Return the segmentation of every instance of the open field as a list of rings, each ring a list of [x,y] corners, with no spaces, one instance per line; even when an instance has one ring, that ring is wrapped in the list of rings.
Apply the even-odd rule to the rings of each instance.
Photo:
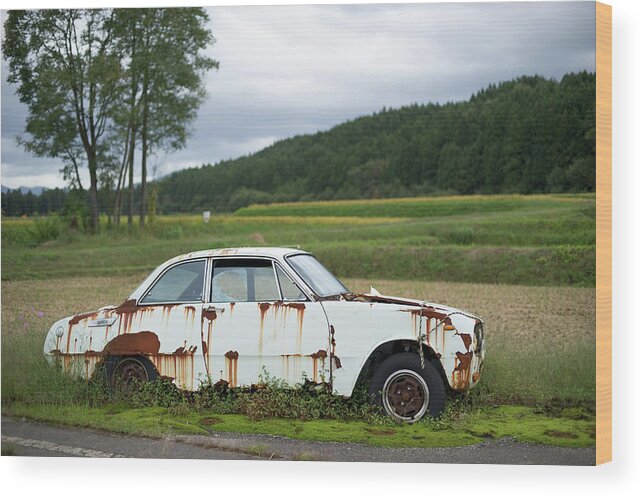
[[[478,214],[476,215],[513,211],[559,209],[581,204],[587,205],[587,201],[594,198],[594,194],[568,194],[550,195],[482,195],[372,199],[279,203],[263,205],[254,205],[239,209],[236,214],[242,216],[343,216],[366,217],[439,217]]]
[[[2,281],[78,276],[122,275],[148,271],[174,255],[195,250],[231,246],[299,246],[314,253],[340,277],[361,277],[427,281],[449,281],[551,286],[595,286],[595,197],[590,195],[513,196],[447,197],[266,205],[242,209],[233,215],[214,216],[208,225],[203,223],[201,216],[160,216],[153,227],[128,232],[125,225],[117,229],[105,227],[99,235],[89,236],[62,229],[52,220],[2,219]]]

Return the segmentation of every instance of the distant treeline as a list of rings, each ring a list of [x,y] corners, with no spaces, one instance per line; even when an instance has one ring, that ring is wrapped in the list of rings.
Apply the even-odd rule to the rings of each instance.
[[[46,189],[37,195],[29,191],[22,193],[19,189],[11,190],[2,193],[2,211],[3,215],[11,216],[34,215],[38,214],[43,215],[54,212],[61,213],[67,200],[67,192],[59,188],[53,189]]]
[[[330,130],[283,140],[252,155],[177,172],[159,181],[158,212],[232,211],[250,204],[286,201],[394,197],[439,194],[546,193],[595,191],[595,73],[569,73],[559,81],[536,76],[522,77],[481,90],[467,101],[457,103],[412,105],[397,109],[388,109],[338,125]]]

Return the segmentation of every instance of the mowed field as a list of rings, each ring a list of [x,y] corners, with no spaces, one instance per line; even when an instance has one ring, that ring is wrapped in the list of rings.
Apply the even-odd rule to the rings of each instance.
[[[546,401],[592,403],[595,395],[595,197],[591,195],[509,195],[278,204],[245,208],[232,215],[215,216],[205,225],[200,216],[160,216],[154,225],[144,230],[104,229],[99,235],[91,236],[57,229],[51,220],[11,219],[2,220],[2,361],[3,399],[47,398],[37,374],[28,373],[42,363],[41,348],[45,332],[56,319],[111,303],[119,304],[155,266],[178,254],[200,249],[235,246],[297,246],[312,251],[355,292],[366,291],[372,284],[382,293],[421,298],[464,308],[485,318],[489,352],[476,397],[482,403],[513,403],[533,405]]]

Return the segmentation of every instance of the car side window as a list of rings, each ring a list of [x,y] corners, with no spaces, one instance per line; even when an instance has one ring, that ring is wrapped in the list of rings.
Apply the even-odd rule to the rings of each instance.
[[[290,278],[281,268],[279,265],[275,265],[277,275],[282,294],[284,300],[289,301],[302,301],[307,300],[307,297],[303,294],[295,283]]]
[[[141,303],[184,302],[196,302],[202,300],[205,268],[205,260],[184,263],[177,265],[166,271],[147,293]]]
[[[251,302],[274,301],[280,300],[279,290],[271,261],[258,259],[222,259],[214,261],[212,276],[210,302]]]

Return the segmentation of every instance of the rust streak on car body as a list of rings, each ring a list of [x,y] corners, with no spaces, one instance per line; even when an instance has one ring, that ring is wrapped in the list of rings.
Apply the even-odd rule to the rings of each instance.
[[[176,355],[180,356],[187,355],[194,355],[196,351],[197,347],[196,346],[192,346],[188,347],[186,341],[185,341],[183,346],[177,348],[171,355]]]
[[[179,304],[163,304],[162,307],[162,317],[165,318],[169,318],[170,315],[174,307],[175,307]]]
[[[263,331],[263,328],[267,311],[270,309],[271,305],[270,303],[263,302],[258,304],[259,309],[261,314],[260,323],[261,330]]]
[[[231,350],[225,353],[225,360],[228,372],[228,382],[233,389],[237,386],[237,378],[238,364],[239,352]]]
[[[135,299],[131,299],[125,301],[118,306],[114,308],[114,311],[118,313],[125,312],[132,312],[132,309],[137,309],[136,301]]]
[[[98,316],[98,312],[88,312],[90,313],[79,314],[74,316],[69,320],[69,324],[73,326],[77,324],[81,321],[89,319],[94,319]]]
[[[127,300],[122,303],[113,310],[119,317],[118,335],[125,334],[129,333],[133,319],[134,315],[143,308],[136,305],[136,301],[132,299],[131,300]]]
[[[299,333],[299,344],[301,344],[302,337],[303,333],[303,326],[304,316],[306,308],[306,305],[302,303],[288,303],[284,305],[288,308],[293,308],[297,310],[298,327]]]
[[[217,319],[217,314],[215,310],[210,310],[204,309],[202,312],[202,319],[204,318],[210,321],[213,321]]]
[[[92,312],[74,315],[69,321],[68,324],[67,337],[66,352],[70,354],[71,342],[72,330],[74,326],[78,324],[82,321],[89,319],[94,319],[98,316],[98,312],[94,311],[96,312]],[[74,346],[77,344],[75,342]]]
[[[194,354],[197,348],[196,346],[185,346],[177,348],[172,354],[160,353],[148,356],[161,376],[169,376],[179,381],[182,388],[192,389],[194,376]]]
[[[215,310],[210,310],[202,309],[201,328],[201,335],[202,353],[207,377],[210,378],[209,357],[209,353],[211,349],[211,340],[213,327],[217,318],[217,314]],[[207,320],[207,332],[204,334],[204,327]]]
[[[263,352],[263,341],[264,327],[266,314],[270,307],[269,303],[262,302],[258,304],[260,312],[260,324],[258,346],[258,354],[261,356]]]
[[[67,337],[66,344],[66,352],[69,353],[70,351],[71,338],[72,328],[73,326],[70,322],[68,325]]]
[[[196,309],[194,306],[185,306],[184,309],[184,316],[187,324],[189,321],[189,326],[193,326],[194,324]]]
[[[97,365],[102,361],[104,356],[101,352],[95,351],[90,349],[83,352],[85,371],[85,379],[89,380],[91,376],[96,369]]]
[[[330,372],[331,380],[331,386],[332,384],[332,373],[333,361],[334,363],[335,369],[341,369],[342,365],[340,358],[336,356],[335,349],[336,349],[335,330],[334,326],[330,324],[330,334],[331,338],[330,343],[331,346],[330,351],[331,365],[330,363],[331,368]]]
[[[448,315],[444,313],[439,311],[433,307],[422,307],[417,309],[400,309],[400,312],[409,312],[417,316],[420,316],[431,319],[432,318],[449,325],[451,324],[451,320]]]
[[[467,388],[469,383],[471,362],[473,357],[473,352],[462,353],[460,352],[456,352],[456,365],[452,373],[452,388],[455,390],[462,390]]]
[[[318,367],[318,362],[319,360],[322,370],[324,367],[325,359],[327,356],[326,350],[321,349],[316,352],[309,355],[313,360],[313,381],[318,384],[319,377],[318,379],[319,374]]]
[[[462,340],[465,347],[468,352],[469,350],[472,342],[472,338],[470,334],[462,333],[457,333],[457,335],[459,335]]]

